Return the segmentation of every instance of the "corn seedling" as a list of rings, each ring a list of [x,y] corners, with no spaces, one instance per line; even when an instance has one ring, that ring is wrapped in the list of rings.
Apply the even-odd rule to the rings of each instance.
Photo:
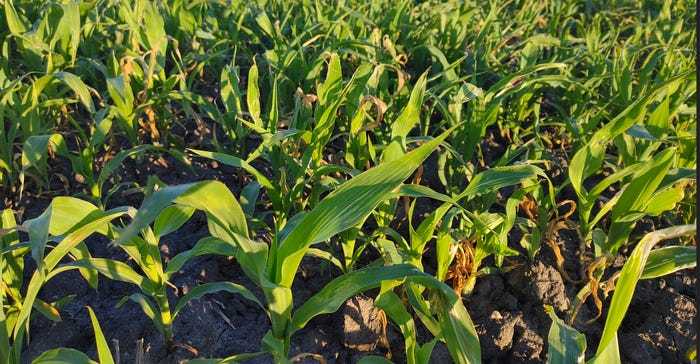
[[[673,273],[682,269],[694,268],[696,264],[694,257],[696,253],[696,247],[675,245],[654,249],[655,245],[664,240],[674,239],[694,234],[696,230],[696,225],[683,225],[663,229],[646,234],[637,244],[627,261],[617,275],[613,294],[602,335],[594,357],[585,362],[586,341],[584,336],[558,318],[551,307],[546,308],[553,321],[549,337],[550,353],[547,362],[554,363],[619,363],[620,359],[617,332],[631,302],[637,282],[641,279],[650,279]]]
[[[235,246],[235,257],[246,273],[262,290],[267,301],[267,309],[273,328],[263,340],[263,348],[273,353],[277,361],[285,362],[288,354],[290,337],[292,333],[302,328],[312,317],[325,312],[333,312],[346,299],[359,292],[377,286],[383,281],[415,276],[419,283],[439,289],[441,283],[419,271],[412,273],[413,267],[397,265],[378,268],[376,272],[367,269],[355,271],[337,278],[293,313],[291,286],[302,258],[312,244],[325,241],[337,234],[360,223],[383,201],[392,196],[393,192],[448,134],[446,133],[404,156],[371,169],[349,180],[333,191],[309,212],[298,213],[283,230],[275,234],[271,245],[253,241],[248,237],[245,217],[236,199],[224,190],[222,185],[213,182],[177,187],[167,187],[153,194],[152,198],[145,201],[132,223],[122,235],[122,239],[130,239],[172,202],[203,210],[207,213],[211,235]],[[448,342],[452,355],[459,356],[476,349],[473,341],[466,341],[453,325],[468,325],[466,313],[459,301],[448,295],[448,300],[453,308],[443,312],[449,319],[443,329],[455,336]],[[212,187],[221,191],[211,194]]]
[[[30,316],[35,309],[53,320],[60,320],[60,316],[55,306],[60,306],[61,302],[47,303],[38,298],[39,291],[45,283],[63,270],[58,265],[66,257],[76,260],[89,258],[90,254],[83,240],[93,233],[107,234],[108,223],[126,213],[129,209],[117,208],[104,212],[87,202],[75,198],[65,197],[56,197],[45,211],[37,218],[25,221],[22,225],[13,226],[12,212],[6,209],[3,213],[3,243],[3,261],[11,264],[3,264],[3,282],[7,283],[3,288],[3,315],[5,319],[0,339],[0,354],[5,362],[12,363],[19,362],[22,344],[29,326]],[[30,253],[37,266],[26,286],[26,292],[22,296],[19,291],[22,286],[23,266],[17,264],[26,253]],[[97,284],[97,276],[89,270],[80,268],[80,272],[94,288]],[[29,238],[28,242],[19,242],[16,231],[26,232]]]

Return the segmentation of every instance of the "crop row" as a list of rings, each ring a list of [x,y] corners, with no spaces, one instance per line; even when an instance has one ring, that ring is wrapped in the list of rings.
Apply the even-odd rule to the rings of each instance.
[[[415,2],[199,1],[162,2],[107,0],[56,2],[4,0],[0,28],[0,186],[5,197],[0,223],[2,286],[0,322],[0,362],[19,362],[33,313],[60,320],[59,308],[67,301],[45,302],[37,298],[44,283],[62,272],[77,269],[93,288],[103,278],[135,284],[141,291],[124,298],[140,305],[162,334],[168,349],[174,344],[173,321],[189,301],[220,290],[239,294],[255,303],[270,318],[271,328],[260,348],[287,363],[291,336],[317,315],[336,311],[348,297],[379,287],[375,305],[397,324],[405,338],[406,358],[411,363],[427,362],[437,340],[445,342],[455,363],[481,362],[478,336],[461,297],[470,295],[479,276],[506,271],[505,258],[524,254],[531,262],[545,246],[560,256],[551,235],[564,226],[579,231],[579,257],[585,269],[576,301],[565,323],[550,307],[549,359],[553,362],[584,362],[586,340],[571,326],[578,308],[590,297],[602,313],[601,287],[615,287],[594,362],[620,361],[616,334],[639,279],[654,278],[695,266],[696,137],[695,3],[687,1],[657,3],[632,1],[606,6],[594,1]],[[249,180],[236,197],[222,182],[208,181],[168,186],[152,175],[144,186],[117,173],[125,161],[144,163],[147,155],[168,154],[187,166],[197,158],[235,167]],[[235,282],[206,283],[194,288],[172,307],[171,278],[191,259],[204,253],[233,257],[264,297]],[[297,308],[291,288],[303,256],[321,257],[344,273]],[[210,235],[165,262],[159,239],[180,229],[198,209],[206,215]],[[18,222],[12,207],[26,192],[47,189],[58,180],[80,186],[75,196],[56,196],[40,216]],[[107,257],[94,257],[84,241],[97,233],[123,249],[135,266]],[[114,206],[113,195],[130,187],[144,193],[141,207]],[[34,361],[89,361],[83,353],[59,347]],[[634,232],[638,221],[652,217],[667,227],[641,237]],[[100,363],[113,361],[92,310]],[[610,265],[623,249],[629,253],[622,271],[610,273]],[[508,146],[494,153],[484,142],[494,134]],[[429,198],[437,205],[419,219],[413,211]],[[417,343],[416,325],[426,327],[435,340]],[[369,265],[360,264],[360,255],[368,248],[381,257]],[[400,234],[394,224],[400,214],[407,216],[408,234]],[[50,173],[59,162],[71,164],[70,176]],[[427,168],[435,171],[438,180],[421,184]],[[254,239],[260,231],[272,237],[269,242]],[[229,362],[254,355],[232,353]],[[424,257],[425,249],[434,249],[434,261]],[[513,230],[521,231],[521,241],[511,240]],[[662,248],[654,248],[661,240],[672,240]]]

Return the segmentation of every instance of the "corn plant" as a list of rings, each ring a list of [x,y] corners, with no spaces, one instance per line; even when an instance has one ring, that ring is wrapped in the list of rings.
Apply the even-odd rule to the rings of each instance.
[[[163,188],[145,201],[132,223],[121,235],[121,239],[131,239],[172,202],[204,210],[208,217],[210,233],[235,247],[235,257],[247,275],[261,288],[267,301],[266,309],[273,327],[263,340],[263,348],[273,354],[277,361],[286,362],[289,349],[289,341],[292,334],[303,327],[313,317],[319,314],[336,310],[345,299],[364,290],[378,286],[383,280],[409,279],[437,290],[439,312],[445,319],[440,323],[452,355],[456,358],[479,352],[474,331],[465,309],[455,295],[438,281],[410,266],[400,265],[362,269],[340,276],[294,312],[291,286],[302,258],[312,244],[322,242],[362,221],[384,200],[392,196],[393,192],[445,137],[446,133],[402,157],[369,170],[344,183],[327,196],[311,211],[298,213],[282,230],[275,233],[271,245],[249,239],[244,216],[238,202],[221,184],[214,182]]]
[[[597,198],[602,191],[613,183],[617,182],[628,176],[644,166],[642,162],[625,168],[607,177],[592,189],[590,194],[583,186],[584,180],[599,171],[603,164],[605,156],[605,144],[631,127],[644,116],[647,104],[654,98],[663,95],[667,89],[672,88],[682,80],[690,77],[690,73],[684,73],[669,80],[656,88],[633,103],[624,111],[602,128],[595,132],[591,140],[573,155],[569,169],[569,175],[571,183],[579,198],[579,212],[582,236],[586,239],[590,239],[593,223],[598,221],[601,216],[599,212],[599,218],[591,219],[590,215]],[[637,214],[635,218],[629,219],[623,224],[634,226],[634,222],[645,215],[639,215],[643,206],[636,205],[648,203],[632,193],[642,192],[633,188],[622,201],[627,203],[623,206],[617,207],[618,211],[628,207],[630,213]],[[657,202],[668,201],[657,214],[669,209],[683,197],[678,198],[678,190],[672,189],[677,192],[669,192]],[[647,197],[651,197],[661,182],[660,179],[655,179],[654,186],[650,185],[642,178],[637,183],[645,192]],[[625,236],[614,236],[612,242],[603,247],[605,251],[616,251]],[[660,177],[654,173],[660,173],[661,179],[672,164],[668,164],[653,172],[648,171],[652,164],[646,163],[648,174]],[[658,153],[657,160],[671,158],[674,153],[669,150]],[[680,178],[686,174],[680,169],[675,175]],[[612,209],[614,203],[608,203],[604,210]]]
[[[666,228],[646,234],[636,245],[629,258],[625,263],[618,275],[603,331],[594,357],[585,362],[586,339],[583,335],[557,317],[550,306],[547,310],[553,321],[549,335],[549,350],[548,363],[620,363],[617,332],[626,313],[633,296],[636,284],[641,279],[652,279],[673,273],[683,269],[691,269],[695,267],[696,246],[672,245],[654,250],[655,245],[664,240],[674,239],[694,234],[696,230],[696,225],[683,225]]]
[[[8,123],[2,126],[3,131],[0,135],[3,139],[2,155],[3,161],[0,166],[5,171],[0,171],[0,179],[9,186],[15,186],[18,179],[20,194],[24,186],[25,177],[30,174],[36,181],[39,187],[45,186],[47,182],[47,168],[45,163],[40,163],[35,170],[30,171],[26,169],[36,154],[46,152],[33,147],[32,137],[48,135],[56,128],[53,122],[49,123],[46,121],[64,118],[71,119],[65,111],[67,106],[80,102],[90,114],[96,110],[87,86],[74,74],[67,72],[58,72],[44,75],[33,81],[30,87],[21,87],[21,78],[14,82],[0,101],[0,114],[8,119]],[[29,150],[23,153],[21,160],[17,160],[14,156],[16,144],[25,146]],[[77,99],[68,96],[68,92],[73,92]]]
[[[160,238],[177,230],[188,220],[195,209],[187,206],[172,205],[162,210],[155,219],[153,228],[144,227],[139,235],[128,238],[121,237],[122,229],[112,226],[109,236],[118,241],[118,245],[133,259],[143,273],[139,273],[128,265],[120,261],[104,258],[86,258],[62,265],[56,269],[54,274],[71,269],[81,268],[98,272],[110,279],[122,281],[136,285],[142,291],[126,297],[119,305],[130,299],[139,304],[145,313],[153,322],[163,337],[166,348],[170,352],[174,347],[173,322],[179,312],[190,301],[214,292],[223,291],[241,294],[251,301],[258,301],[245,287],[228,282],[209,283],[200,285],[179,299],[174,309],[170,307],[168,290],[173,286],[169,281],[173,274],[177,273],[188,260],[201,254],[213,254],[232,255],[236,253],[231,245],[213,237],[206,237],[197,242],[192,249],[180,253],[171,259],[167,265],[163,261],[159,245]],[[183,190],[191,186],[182,186]]]
[[[0,338],[0,354],[5,363],[19,363],[22,345],[29,327],[29,321],[32,313],[36,310],[53,320],[60,320],[60,315],[56,308],[70,300],[70,297],[51,303],[47,303],[38,298],[39,292],[45,283],[63,270],[57,266],[66,257],[76,261],[91,256],[83,240],[93,233],[107,234],[109,222],[127,213],[129,208],[118,208],[107,211],[102,211],[89,203],[75,198],[67,197],[57,197],[39,217],[25,221],[22,225],[13,226],[14,221],[10,210],[5,210],[2,215],[3,224],[2,237],[3,247],[1,268],[3,276],[2,313],[4,318]],[[29,253],[37,266],[28,283],[23,284],[23,271],[22,258]],[[92,287],[97,287],[97,276],[91,270],[79,269],[81,273]],[[17,231],[27,232],[29,240],[25,242],[19,242]],[[26,291],[20,292],[21,287],[26,287]]]
[[[336,127],[336,113],[347,97],[362,88],[369,74],[369,66],[365,65],[357,69],[345,86],[342,85],[342,75],[339,56],[334,54],[330,56],[327,76],[325,82],[318,87],[318,103],[313,113],[316,125],[312,126],[308,119],[311,115],[311,108],[302,102],[298,103],[288,128],[277,130],[276,112],[269,113],[269,121],[263,122],[260,116],[260,102],[256,96],[259,91],[254,79],[249,81],[246,101],[248,105],[251,121],[246,121],[239,116],[237,122],[242,123],[240,128],[253,130],[262,137],[262,144],[244,159],[230,154],[193,150],[197,155],[214,159],[222,163],[242,168],[253,176],[259,185],[263,187],[274,210],[275,218],[275,229],[281,230],[288,220],[292,211],[301,211],[316,204],[321,193],[334,186],[329,176],[338,172],[353,174],[352,170],[339,165],[329,164],[324,161],[324,150]],[[229,108],[233,117],[240,113],[240,100],[237,95],[235,84],[231,83],[226,89]],[[251,165],[259,157],[269,162],[274,172],[273,178],[268,178]],[[237,138],[247,136],[248,131],[238,134]],[[323,176],[328,184],[317,183]],[[312,192],[306,197],[305,190],[310,187]],[[257,73],[255,65],[249,73]],[[229,75],[229,81],[234,82],[233,75]],[[277,110],[275,104],[271,110]],[[234,127],[233,134],[238,133]]]

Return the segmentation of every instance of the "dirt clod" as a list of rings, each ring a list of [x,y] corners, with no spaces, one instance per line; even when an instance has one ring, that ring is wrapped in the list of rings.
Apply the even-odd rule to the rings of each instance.
[[[358,351],[370,351],[375,349],[382,335],[382,329],[380,320],[378,318],[378,309],[373,306],[373,299],[362,296],[356,296],[346,301],[343,311],[344,323],[344,345]]]

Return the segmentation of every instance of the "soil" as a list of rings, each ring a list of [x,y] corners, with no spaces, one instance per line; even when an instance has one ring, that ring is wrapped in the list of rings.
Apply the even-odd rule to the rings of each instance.
[[[136,286],[101,278],[97,289],[92,289],[76,271],[70,271],[47,282],[39,297],[50,302],[69,295],[75,295],[74,300],[60,309],[61,322],[53,322],[39,315],[31,320],[30,341],[23,349],[22,362],[29,363],[44,351],[59,347],[76,348],[96,360],[97,356],[91,323],[86,306],[93,308],[118,363],[180,363],[192,358],[221,358],[235,354],[260,352],[262,339],[270,327],[267,316],[256,306],[240,296],[227,293],[212,294],[190,302],[174,321],[176,348],[168,354],[159,333],[137,304],[131,301],[118,305],[122,298],[138,291]],[[551,305],[560,318],[565,318],[581,286],[567,282],[556,267],[554,255],[550,247],[544,244],[532,263],[523,255],[506,262],[513,270],[478,278],[473,294],[463,301],[478,331],[483,361],[487,363],[537,363],[545,361],[547,356],[547,337],[551,322],[542,305]],[[686,353],[697,341],[696,318],[697,272],[694,268],[658,279],[640,281],[629,310],[618,333],[620,353],[624,363],[686,363]],[[318,363],[320,357],[328,363],[353,363],[368,355],[390,356],[394,362],[404,362],[403,339],[397,327],[390,322],[386,329],[389,346],[382,342],[382,327],[372,304],[373,292],[367,292],[351,299],[337,312],[317,317],[292,337],[290,355],[302,363]],[[237,170],[209,161],[194,159],[191,169],[168,157],[152,156],[141,164],[128,159],[119,173],[119,180],[135,181],[143,187],[149,175],[156,175],[169,185],[208,179],[224,181],[236,195],[245,182]],[[231,281],[244,285],[257,295],[262,295],[233,260],[216,256],[201,256],[188,262],[172,281],[174,288],[170,292],[173,304],[183,293],[204,282]],[[293,287],[297,307],[342,272],[317,258],[306,257],[303,261]],[[207,235],[206,218],[197,212],[181,230],[162,239],[162,250],[166,259],[192,247],[199,239]],[[587,337],[587,358],[593,357],[607,314],[604,309],[600,318],[589,325],[585,322],[596,315],[597,309],[590,300],[583,305],[573,326]],[[51,192],[34,193],[30,187],[21,200],[17,196],[0,199],[7,206],[13,207],[23,220],[38,216],[50,203]],[[562,229],[555,236],[555,242],[562,248],[567,274],[576,280],[580,271],[573,254],[579,243],[575,231]],[[94,256],[125,259],[124,253],[104,238],[93,236],[86,241]],[[139,205],[144,195],[117,192],[110,201],[109,206]],[[66,181],[52,180],[51,190],[73,194],[85,188],[73,178]],[[438,343],[430,362],[447,363],[451,361],[445,345]],[[59,158],[51,162],[54,174],[70,175],[70,163]],[[272,356],[265,355],[242,360],[246,363],[270,363]],[[430,340],[424,328],[419,328],[421,341]],[[429,202],[418,214],[434,208]],[[518,245],[516,230],[513,234],[514,247]],[[437,177],[426,175],[423,179],[437,181]],[[613,266],[619,268],[624,261],[622,257]],[[610,304],[609,297],[604,300],[603,308]],[[425,262],[427,271],[433,263]]]

